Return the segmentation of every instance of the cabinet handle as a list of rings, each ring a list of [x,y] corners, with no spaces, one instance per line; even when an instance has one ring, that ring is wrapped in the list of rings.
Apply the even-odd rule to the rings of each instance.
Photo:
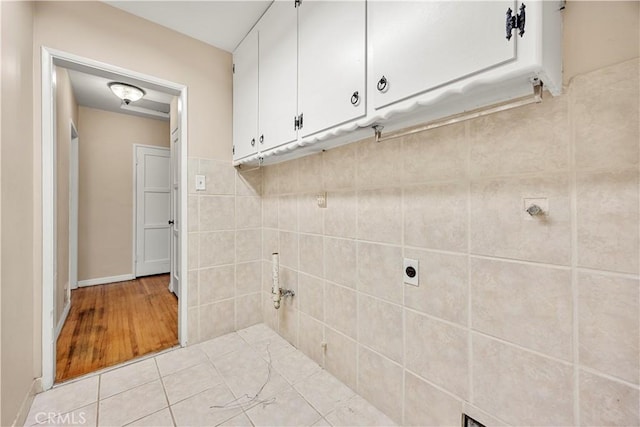
[[[259,141],[262,145],[264,142],[264,135],[261,135],[259,139]]]
[[[255,139],[254,137],[251,141],[251,146],[255,146]]]
[[[354,106],[358,104],[360,97],[359,98],[359,93],[360,92],[356,91],[352,94],[351,99],[351,104],[354,105]]]
[[[388,85],[388,81],[386,77],[383,75],[379,81],[378,80],[377,87],[378,91],[382,92],[386,89]]]

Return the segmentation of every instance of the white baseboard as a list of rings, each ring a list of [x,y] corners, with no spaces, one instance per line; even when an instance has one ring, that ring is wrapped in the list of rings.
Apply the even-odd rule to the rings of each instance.
[[[78,286],[81,287],[91,286],[112,283],[131,280],[135,279],[135,274],[126,274],[124,275],[114,276],[99,278],[78,281]]]
[[[55,339],[57,340],[63,326],[68,316],[70,309],[71,304],[70,299],[65,306],[61,315],[61,317],[58,322],[56,326],[55,333]]]
[[[42,392],[42,387],[41,380],[42,379],[38,378],[33,380],[29,391],[25,397],[17,414],[15,419],[12,424],[12,426],[23,426],[27,420],[34,398],[36,394]]]

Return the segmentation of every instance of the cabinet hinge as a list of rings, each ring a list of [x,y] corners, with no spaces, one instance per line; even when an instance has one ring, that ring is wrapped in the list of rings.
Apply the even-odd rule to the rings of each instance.
[[[294,7],[296,8],[300,6],[302,2],[302,0],[294,0]]]
[[[233,145],[232,148],[232,154],[235,154],[235,145]]]
[[[514,16],[511,8],[508,8],[506,15],[506,39],[509,40],[511,39],[513,30],[518,30],[518,34],[522,37],[524,35],[525,31],[526,16],[525,9],[526,7],[524,3],[519,8],[520,13]]]
[[[303,114],[301,114],[297,116],[294,116],[294,130],[301,129],[302,129],[303,125]]]
[[[303,114],[301,113],[298,117],[298,129],[302,129],[303,127]]]
[[[232,73],[235,74],[235,64],[232,64]]]

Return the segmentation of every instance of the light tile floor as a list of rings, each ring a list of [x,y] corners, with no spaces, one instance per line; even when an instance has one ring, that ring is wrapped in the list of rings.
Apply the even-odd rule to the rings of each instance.
[[[266,326],[261,324],[196,345],[163,353],[154,357],[60,386],[36,396],[25,425],[125,426],[389,426],[395,423]],[[259,393],[255,401],[249,398]]]

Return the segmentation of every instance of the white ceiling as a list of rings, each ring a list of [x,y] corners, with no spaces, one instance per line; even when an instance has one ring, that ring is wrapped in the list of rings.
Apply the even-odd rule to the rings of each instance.
[[[143,89],[146,93],[142,100],[132,103],[128,106],[124,106],[121,100],[112,93],[108,86],[112,79],[75,70],[68,69],[69,76],[75,97],[79,105],[120,113],[127,114],[156,119],[167,120],[173,95],[167,94],[139,84],[139,82],[125,81],[124,82],[133,84]]]
[[[197,1],[144,1],[130,0],[128,1],[104,1],[108,4],[145,19],[169,28],[227,51],[232,52],[270,5],[273,0]]]
[[[178,1],[150,1],[128,0],[126,1],[105,1],[105,3],[227,51],[232,52],[274,0]],[[82,70],[75,66],[61,63],[57,65],[67,68],[76,99],[79,105],[115,112],[159,119],[168,120],[168,116],[157,113],[168,113],[173,95],[139,81],[127,80],[115,75],[101,74],[95,70]],[[106,85],[113,81],[123,81],[137,86],[145,90],[146,94],[143,99],[125,107]]]

